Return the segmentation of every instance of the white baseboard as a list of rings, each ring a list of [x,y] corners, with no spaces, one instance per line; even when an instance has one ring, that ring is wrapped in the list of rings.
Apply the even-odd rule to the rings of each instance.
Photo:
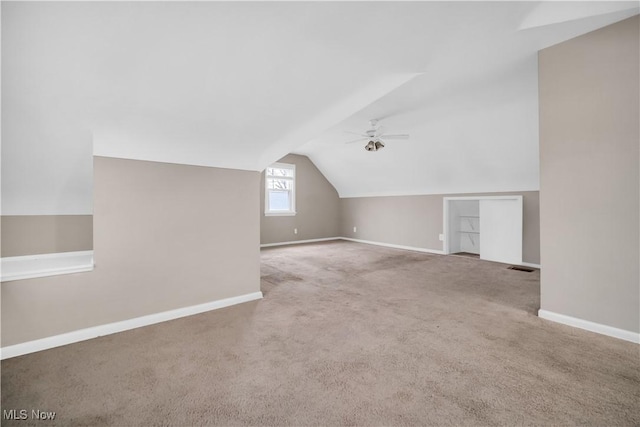
[[[444,251],[440,250],[428,249],[408,246],[400,245],[378,242],[359,239],[350,238],[346,237],[340,237],[339,239],[361,243],[400,249],[429,253],[435,254],[444,255]],[[537,264],[522,262],[518,265],[540,269],[542,265]]]
[[[609,326],[581,319],[541,309],[538,312],[538,316],[544,319],[589,331],[640,344],[640,333],[638,333]]]
[[[345,237],[340,237],[340,239],[355,242],[373,245],[394,248],[420,252],[427,253],[443,255],[443,251],[430,249],[400,245],[364,240]]]
[[[263,244],[260,245],[261,248],[265,247],[269,247],[289,245],[309,243],[328,241],[337,240],[342,239],[339,237],[330,237],[328,238],[324,238],[312,239],[292,241],[282,242]]]
[[[133,329],[158,323],[205,312],[263,298],[262,292],[252,293],[182,308],[167,311],[144,316],[122,321],[92,327],[19,344],[3,347],[0,351],[0,359],[5,359],[53,348],[78,342]]]
[[[337,240],[343,240],[373,245],[413,251],[443,255],[445,251],[401,245],[365,240],[346,237],[333,237],[329,238],[323,238],[293,241],[264,244],[259,245],[261,248],[308,243]],[[519,265],[540,269],[541,268],[540,264],[536,264],[523,262]]]
[[[93,250],[84,251],[42,254],[22,256],[6,257],[0,258],[0,281],[4,282],[27,279],[82,272],[92,271],[94,267],[93,256]]]

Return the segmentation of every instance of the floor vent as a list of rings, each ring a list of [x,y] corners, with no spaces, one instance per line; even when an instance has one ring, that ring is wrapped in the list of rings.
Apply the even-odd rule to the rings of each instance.
[[[508,269],[520,271],[527,272],[534,272],[535,270],[535,269],[527,267],[519,266],[509,266]]]

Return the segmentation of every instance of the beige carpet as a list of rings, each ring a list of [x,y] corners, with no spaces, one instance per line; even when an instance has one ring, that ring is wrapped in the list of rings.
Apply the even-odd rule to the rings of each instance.
[[[263,249],[262,286],[263,300],[12,359],[2,362],[2,409],[34,408],[57,412],[56,422],[2,421],[7,425],[285,425],[640,425],[640,377],[638,345],[548,322],[534,316],[539,304],[539,274],[508,270],[505,265],[460,257],[431,255],[345,242]]]

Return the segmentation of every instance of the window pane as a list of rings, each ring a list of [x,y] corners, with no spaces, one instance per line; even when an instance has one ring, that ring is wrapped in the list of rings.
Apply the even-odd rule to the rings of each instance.
[[[281,176],[284,177],[293,177],[293,169],[283,168],[277,168],[269,167],[271,168],[267,168],[267,175],[279,177]]]
[[[274,211],[286,211],[290,210],[290,193],[287,191],[269,190],[269,210]]]
[[[292,180],[284,179],[269,178],[268,181],[268,187],[269,189],[280,190],[291,190],[292,188]]]

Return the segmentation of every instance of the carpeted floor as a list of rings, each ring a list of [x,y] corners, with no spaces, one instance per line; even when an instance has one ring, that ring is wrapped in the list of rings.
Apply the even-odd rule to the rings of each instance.
[[[461,257],[432,255],[346,242],[330,242],[262,250],[262,300],[8,360],[2,362],[2,409],[33,408],[57,412],[55,422],[3,421],[3,425],[261,425],[593,425],[640,425],[640,374],[638,345],[545,321],[534,316],[539,304],[539,274],[508,270],[506,265]]]

